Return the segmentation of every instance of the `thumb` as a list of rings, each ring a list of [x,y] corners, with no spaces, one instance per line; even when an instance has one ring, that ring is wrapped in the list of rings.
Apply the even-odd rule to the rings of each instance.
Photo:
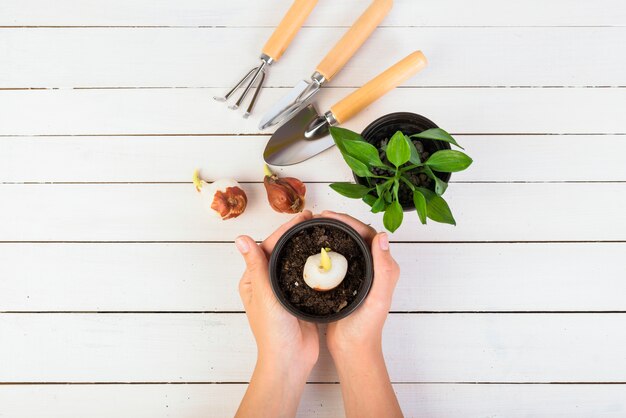
[[[265,287],[269,287],[269,281],[268,260],[263,250],[253,239],[248,236],[240,236],[235,241],[236,246],[244,259],[246,265],[246,269],[239,283],[239,292],[241,297],[244,302],[244,307],[251,300],[253,288],[257,288],[263,293]]]
[[[268,261],[261,247],[249,236],[239,236],[235,241],[236,246],[243,258],[246,264],[246,270],[244,275],[249,275],[251,280],[254,280],[254,277],[260,274],[265,274],[268,270]]]
[[[398,265],[391,255],[389,247],[389,241],[387,233],[383,232],[377,234],[372,241],[372,252],[374,267],[374,280],[371,291],[373,296],[382,300],[390,302],[397,282],[399,277],[400,270]]]

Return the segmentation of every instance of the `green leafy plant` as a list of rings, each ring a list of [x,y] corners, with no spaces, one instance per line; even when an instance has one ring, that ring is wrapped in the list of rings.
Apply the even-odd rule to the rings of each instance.
[[[427,219],[442,223],[457,225],[446,201],[442,197],[449,185],[437,176],[435,172],[449,173],[463,171],[471,165],[472,159],[462,151],[445,149],[429,154],[425,152],[420,139],[447,142],[463,149],[450,134],[439,128],[431,129],[410,136],[398,131],[378,148],[364,140],[359,134],[343,128],[331,127],[330,132],[346,163],[357,176],[365,179],[364,184],[358,184],[345,182],[333,183],[329,186],[338,193],[349,198],[361,199],[370,206],[373,213],[384,213],[383,220],[385,228],[392,232],[398,229],[403,220],[404,213],[401,201],[407,204],[413,203],[421,223],[426,225]],[[420,151],[417,146],[423,147]]]

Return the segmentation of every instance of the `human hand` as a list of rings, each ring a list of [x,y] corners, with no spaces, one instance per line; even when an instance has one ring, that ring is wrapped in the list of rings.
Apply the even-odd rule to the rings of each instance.
[[[253,239],[247,236],[238,237],[235,242],[246,263],[246,269],[239,283],[239,291],[258,349],[258,364],[269,365],[279,373],[289,373],[291,378],[297,380],[306,379],[318,357],[319,351],[318,329],[315,324],[299,320],[282,307],[271,289],[268,266],[268,258],[279,238],[291,227],[301,222],[312,218],[312,213],[307,209],[280,227],[258,246]]]
[[[390,308],[394,290],[399,277],[399,266],[390,253],[387,233],[378,233],[371,227],[345,214],[340,214],[328,211],[324,211],[318,216],[336,219],[345,222],[356,230],[371,246],[374,265],[374,278],[371,290],[361,306],[350,315],[338,321],[329,324],[327,330],[327,343],[330,353],[336,360],[343,355],[352,356],[365,351],[369,354],[379,354],[382,350],[382,330]]]
[[[330,323],[327,328],[327,345],[335,363],[340,380],[346,416],[363,418],[376,417],[403,417],[402,412],[390,381],[382,351],[382,330],[390,308],[394,290],[399,277],[399,266],[390,254],[387,233],[378,233],[371,227],[347,215],[324,211],[320,216],[340,220],[352,226],[371,245],[374,267],[374,280],[369,293],[361,306],[348,316],[336,322]]]

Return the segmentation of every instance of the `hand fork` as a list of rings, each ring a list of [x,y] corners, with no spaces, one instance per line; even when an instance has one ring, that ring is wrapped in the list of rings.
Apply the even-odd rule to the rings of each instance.
[[[218,101],[226,101],[240,88],[249,80],[238,100],[228,108],[235,110],[239,108],[252,88],[256,85],[256,90],[243,117],[246,118],[251,114],[265,80],[268,68],[274,61],[278,61],[317,3],[317,0],[295,0],[263,48],[260,58],[261,64],[253,68],[229,91],[222,97],[213,97]]]

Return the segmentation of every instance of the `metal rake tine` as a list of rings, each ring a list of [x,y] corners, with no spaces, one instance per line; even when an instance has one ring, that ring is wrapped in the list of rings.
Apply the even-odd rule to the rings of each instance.
[[[256,72],[244,90],[240,97],[234,105],[228,107],[231,109],[236,110],[240,106],[252,87],[255,83],[259,76],[263,71],[264,67],[264,65],[255,68]]]
[[[261,77],[250,103],[246,111],[243,115],[244,118],[248,118],[250,115],[257,100],[259,94],[263,86],[266,77],[266,73],[264,68],[261,73]]]
[[[233,95],[236,90],[240,88],[249,77],[256,71],[261,67],[254,67],[229,91],[228,92],[224,97],[214,96],[214,100],[222,102],[226,101]]]

